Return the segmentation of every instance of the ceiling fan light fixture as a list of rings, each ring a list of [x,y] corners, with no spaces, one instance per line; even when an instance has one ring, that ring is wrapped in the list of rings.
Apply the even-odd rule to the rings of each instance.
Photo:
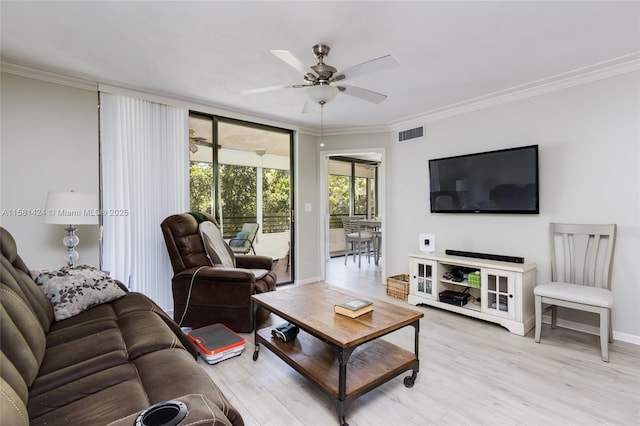
[[[306,92],[309,98],[314,102],[320,104],[325,104],[334,100],[340,90],[336,87],[330,85],[324,84],[322,85],[318,85],[307,88]]]

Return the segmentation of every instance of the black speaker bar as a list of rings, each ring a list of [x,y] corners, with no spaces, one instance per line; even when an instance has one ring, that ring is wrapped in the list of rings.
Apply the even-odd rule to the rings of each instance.
[[[453,250],[448,249],[444,251],[448,255],[460,256],[467,257],[500,261],[515,263],[524,264],[524,257],[509,256],[481,253]]]

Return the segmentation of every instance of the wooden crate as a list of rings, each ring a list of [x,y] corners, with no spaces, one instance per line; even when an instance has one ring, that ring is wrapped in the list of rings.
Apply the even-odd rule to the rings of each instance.
[[[386,294],[393,297],[407,301],[408,298],[409,290],[409,274],[401,274],[393,276],[387,278]]]

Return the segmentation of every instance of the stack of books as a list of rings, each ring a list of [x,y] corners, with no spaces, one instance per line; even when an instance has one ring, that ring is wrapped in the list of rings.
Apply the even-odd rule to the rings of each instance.
[[[351,318],[355,318],[370,312],[373,310],[373,302],[361,299],[355,299],[339,304],[334,305],[334,312]]]

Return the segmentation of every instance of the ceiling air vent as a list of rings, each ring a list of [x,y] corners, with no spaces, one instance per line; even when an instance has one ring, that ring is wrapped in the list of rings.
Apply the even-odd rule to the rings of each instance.
[[[398,132],[398,143],[402,143],[422,138],[424,137],[424,126],[414,128],[410,129],[401,131]]]

